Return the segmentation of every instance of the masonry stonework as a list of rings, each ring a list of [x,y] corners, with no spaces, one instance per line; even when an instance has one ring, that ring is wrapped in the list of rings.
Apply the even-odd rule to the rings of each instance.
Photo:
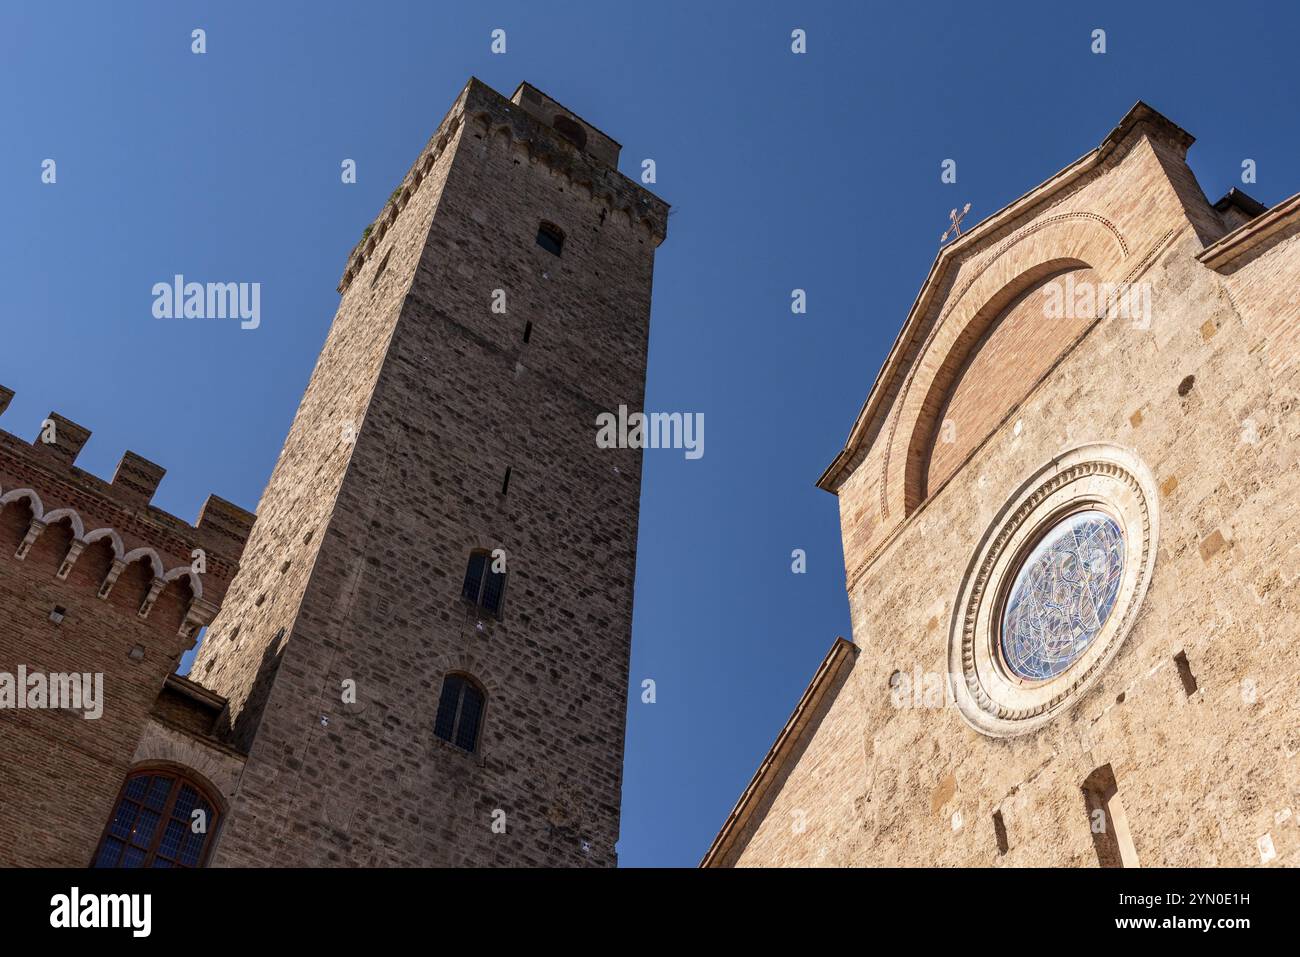
[[[617,171],[617,144],[526,83],[509,100],[472,79],[348,263],[335,322],[263,498],[241,570],[196,659],[192,675],[229,699],[228,734],[249,756],[213,860],[217,865],[612,865],[616,860],[640,474],[640,451],[596,448],[596,415],[643,399],[653,255],[666,230],[667,206]],[[452,672],[468,673],[487,691],[478,752],[462,751],[432,735],[442,682]],[[508,577],[499,621],[459,597],[468,559],[473,549],[503,549]],[[543,222],[564,232],[559,256],[535,241]],[[357,701],[343,701],[344,682],[355,682]]]
[[[705,865],[1114,865],[1094,834],[1098,775],[1118,788],[1133,864],[1173,866],[1300,865],[1300,730],[1295,721],[1300,520],[1293,506],[1300,488],[1300,401],[1297,198],[1259,214],[1222,216],[1205,200],[1184,162],[1191,137],[1141,103],[1098,149],[943,250],[846,446],[819,483],[840,499],[854,654],[835,649],[705,859]],[[999,510],[1031,475],[1090,442],[1119,446],[1154,475],[1159,526],[1153,574],[1123,642],[1095,683],[1041,728],[1014,737],[991,737],[964,721],[948,693],[950,640],[965,625],[957,599]],[[1015,299],[1064,268],[1085,268],[1101,282],[1148,283],[1153,307],[1148,322],[1099,314],[1063,349],[1060,331],[1016,314]],[[940,410],[959,424],[954,450],[935,447]],[[991,356],[970,355],[971,343],[997,343],[1017,326],[1021,337]],[[923,693],[927,675],[937,679],[938,699]],[[1012,324],[997,330],[1010,305]]]
[[[0,431],[0,671],[104,673],[104,717],[89,721],[67,710],[6,710],[0,717],[0,865],[88,865],[109,821],[141,861],[152,845],[145,813],[117,821],[113,807],[130,774],[179,774],[211,797],[218,820],[199,863],[230,866],[493,865],[609,866],[616,863],[641,469],[640,450],[597,448],[596,417],[624,405],[639,410],[643,400],[654,251],[666,235],[668,206],[618,171],[619,144],[539,90],[522,83],[509,100],[472,78],[345,264],[337,314],[255,518],[213,496],[193,528],[148,504],[163,470],[130,452],[109,484],[72,464],[90,432],[53,413],[33,444]],[[475,748],[462,750],[434,734],[441,687],[451,673],[470,676],[487,697]],[[505,598],[493,614],[461,597],[470,554],[482,548],[505,562]],[[188,678],[173,672],[208,625]],[[0,413],[13,396],[0,388]]]

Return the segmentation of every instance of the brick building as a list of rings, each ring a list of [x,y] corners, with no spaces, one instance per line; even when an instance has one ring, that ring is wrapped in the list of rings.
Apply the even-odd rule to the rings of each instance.
[[[654,250],[666,235],[667,205],[618,172],[619,144],[527,83],[508,98],[471,79],[347,261],[335,320],[255,518],[214,497],[193,528],[147,504],[163,470],[129,453],[110,484],[72,467],[86,430],[54,416],[56,442],[25,443],[0,433],[0,670],[103,672],[103,717],[92,721],[63,709],[0,713],[0,747],[17,773],[0,781],[0,864],[429,865],[613,865],[616,860],[641,464],[639,449],[597,449],[596,415],[643,401]],[[187,680],[171,673],[203,625],[209,626]]]
[[[1185,866],[1300,864],[1300,735],[1293,699],[1300,673],[1294,649],[1300,612],[1300,415],[1300,195],[1267,209],[1235,189],[1211,205],[1185,163],[1192,136],[1139,103],[1098,148],[942,248],[844,446],[817,484],[838,497],[854,641],[837,640],[704,859],[704,865]]]

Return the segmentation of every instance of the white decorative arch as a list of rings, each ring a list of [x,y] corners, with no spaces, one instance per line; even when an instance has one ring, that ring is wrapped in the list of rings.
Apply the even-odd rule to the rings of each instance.
[[[155,550],[149,547],[139,547],[122,556],[121,560],[124,564],[129,565],[142,559],[148,559],[153,571],[155,578],[162,578],[164,574],[164,567],[160,558]]]
[[[44,506],[38,494],[30,488],[21,488],[12,490],[0,497],[0,507],[23,498],[27,498],[33,513],[33,518],[37,520],[43,520],[44,512]]]
[[[193,598],[202,598],[202,589],[201,576],[194,572],[192,566],[177,566],[161,576],[165,581],[169,582],[188,577]]]
[[[72,527],[75,539],[84,540],[85,531],[83,521],[78,513],[73,508],[60,508],[52,511],[45,515],[43,520],[47,525],[51,525],[64,519],[68,519]]]
[[[122,560],[124,555],[124,545],[118,532],[114,528],[106,527],[92,531],[84,536],[87,546],[105,538],[109,539],[115,559]]]

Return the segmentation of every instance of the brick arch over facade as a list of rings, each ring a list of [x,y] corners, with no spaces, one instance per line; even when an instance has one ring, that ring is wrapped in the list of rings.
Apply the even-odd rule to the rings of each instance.
[[[906,513],[910,513],[960,467],[961,463],[998,425],[1040,378],[1092,323],[1094,312],[1085,316],[1045,318],[1046,293],[1054,287],[1060,291],[1067,275],[1077,284],[1095,282],[1095,271],[1079,260],[1067,259],[1041,263],[1006,287],[980,309],[958,336],[932,381],[907,454],[904,490]]]
[[[916,360],[911,364],[889,415],[880,480],[881,517],[901,520],[915,510],[926,496],[931,444],[942,423],[941,417],[950,395],[985,334],[1026,293],[1068,270],[1087,269],[1097,282],[1119,282],[1130,253],[1125,239],[1109,221],[1093,213],[1077,212],[1047,216],[1021,229],[961,267],[950,295],[933,307],[937,313],[927,324]],[[1022,394],[1010,396],[1008,409],[1015,407],[1037,380],[1021,382]]]

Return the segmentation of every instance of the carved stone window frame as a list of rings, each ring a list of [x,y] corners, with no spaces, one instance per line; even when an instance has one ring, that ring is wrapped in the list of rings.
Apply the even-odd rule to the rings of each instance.
[[[1149,584],[1157,552],[1158,504],[1154,475],[1133,451],[1103,442],[1074,448],[1050,461],[1022,484],[998,512],[978,546],[964,576],[950,629],[948,662],[957,707],[964,720],[981,733],[997,738],[1031,733],[1073,706],[1100,676],[1128,635]],[[1108,619],[1079,658],[1058,675],[1044,681],[1027,681],[1010,672],[1001,657],[1001,627],[1006,598],[1025,556],[1055,524],[1081,509],[1099,509],[1117,520],[1125,540],[1125,563],[1118,595]]]

